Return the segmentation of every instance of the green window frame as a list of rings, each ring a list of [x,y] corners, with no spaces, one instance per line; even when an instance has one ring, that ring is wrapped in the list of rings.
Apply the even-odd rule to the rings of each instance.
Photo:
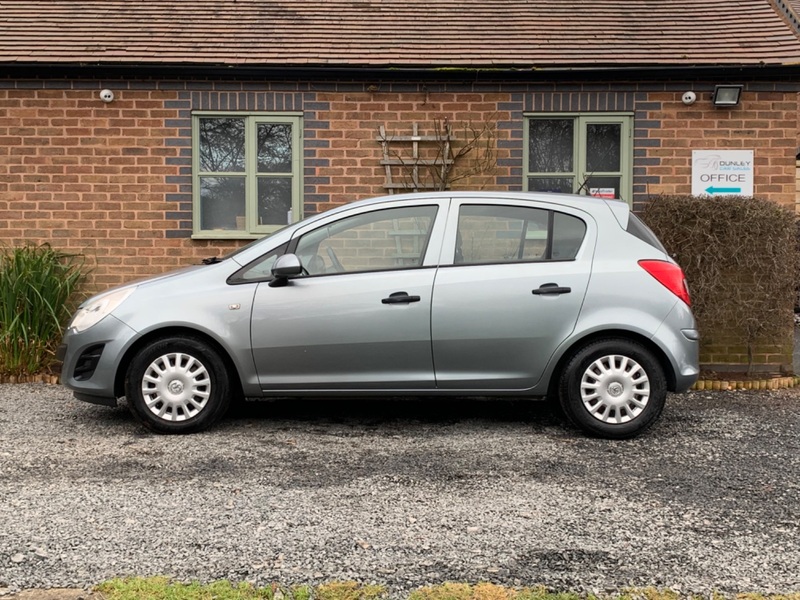
[[[619,198],[632,205],[632,176],[633,154],[632,145],[633,113],[525,113],[524,141],[525,189],[529,191],[549,191],[553,192],[589,194]]]
[[[257,112],[203,111],[192,114],[192,149],[193,239],[252,239],[264,236],[302,218],[303,167],[302,162],[302,113],[285,112],[277,113]]]

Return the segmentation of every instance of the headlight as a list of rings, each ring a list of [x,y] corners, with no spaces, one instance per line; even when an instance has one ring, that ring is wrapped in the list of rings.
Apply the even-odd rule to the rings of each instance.
[[[78,309],[69,326],[70,329],[77,333],[84,331],[95,325],[119,306],[136,288],[136,286],[131,286],[107,293],[96,297],[88,301],[85,305]]]

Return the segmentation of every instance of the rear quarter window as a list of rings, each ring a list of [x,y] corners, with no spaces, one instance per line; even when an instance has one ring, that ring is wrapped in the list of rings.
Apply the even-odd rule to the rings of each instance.
[[[558,212],[554,212],[553,223],[553,237],[551,258],[554,260],[571,260],[575,258],[586,234],[586,224],[580,219],[574,216]]]
[[[657,237],[647,225],[633,213],[630,213],[628,224],[626,231],[630,234],[668,255],[668,252]]]

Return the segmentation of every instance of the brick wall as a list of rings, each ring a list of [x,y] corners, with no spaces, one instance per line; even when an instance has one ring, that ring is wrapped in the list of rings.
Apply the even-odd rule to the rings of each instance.
[[[794,159],[798,144],[798,102],[796,93],[788,88],[786,92],[745,90],[739,107],[731,109],[714,107],[710,102],[711,90],[699,94],[697,102],[689,107],[682,104],[680,91],[651,93],[637,108],[635,137],[637,142],[635,173],[638,177],[636,192],[650,194],[691,194],[691,150],[696,149],[718,149],[723,150],[754,149],[754,194],[790,206],[794,206],[796,191]]]
[[[290,83],[187,81],[0,81],[0,243],[49,242],[58,248],[85,253],[92,267],[92,285],[97,290],[224,253],[246,241],[192,240],[191,119],[192,110],[254,110],[303,111],[304,210],[307,215],[353,200],[385,193],[381,146],[377,139],[380,124],[392,135],[410,134],[412,122],[420,123],[421,133],[430,133],[434,122],[448,118],[458,136],[460,122],[495,122],[496,168],[491,174],[459,181],[455,187],[519,191],[523,184],[523,112],[625,111],[634,115],[634,206],[639,209],[652,193],[690,193],[691,149],[755,148],[756,155],[755,193],[792,206],[796,202],[795,159],[797,144],[797,85],[785,83],[750,83],[738,108],[714,109],[709,102],[712,86],[682,83],[555,84],[427,83]],[[679,99],[686,88],[698,91],[698,103],[687,108]],[[116,100],[106,105],[97,98],[102,86],[115,90]]]
[[[433,136],[445,118],[453,125],[453,136],[462,144],[471,133],[464,128],[475,129],[490,123],[494,129],[496,167],[490,175],[478,176],[459,181],[455,187],[463,189],[522,189],[522,94],[431,92],[376,92],[318,93],[318,98],[327,108],[327,128],[314,132],[321,145],[315,152],[318,167],[314,173],[315,193],[306,197],[307,211],[321,211],[344,202],[386,193],[383,186],[386,179],[385,167],[381,165],[382,147],[378,140],[379,127],[384,125],[387,137],[412,135],[412,124],[417,122],[421,136]],[[391,143],[389,154],[407,159],[411,156],[411,144]],[[402,168],[393,167],[392,180],[398,183],[408,179]],[[433,158],[436,153],[430,145],[422,143],[419,156]]]
[[[176,225],[167,216],[176,207],[167,199],[180,190],[180,184],[171,182],[171,178],[179,174],[181,150],[168,142],[180,134],[171,121],[177,118],[179,110],[169,105],[176,100],[177,92],[156,90],[123,90],[112,104],[104,104],[97,99],[96,89],[0,89],[0,238],[5,243],[48,242],[59,249],[85,253],[92,270],[92,281],[98,289],[180,266],[209,251],[205,243],[191,243],[185,239],[166,239],[165,232]]]
[[[800,161],[797,161],[796,165],[795,174],[796,197],[795,202],[795,212],[800,214]]]
[[[750,350],[745,343],[746,333],[737,331],[720,331],[706,332],[702,339],[701,362],[706,370],[722,373],[743,371],[748,367],[753,373],[793,373],[793,328],[789,322],[784,335],[770,339],[755,340]]]

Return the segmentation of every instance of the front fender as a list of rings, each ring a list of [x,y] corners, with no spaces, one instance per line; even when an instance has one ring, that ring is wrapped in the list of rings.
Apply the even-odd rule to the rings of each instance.
[[[137,333],[120,355],[120,361],[117,365],[118,373],[127,366],[121,363],[125,355],[144,339],[150,339],[162,332],[176,331],[194,331],[213,340],[227,355],[238,373],[245,395],[261,395],[251,348],[250,325],[255,284],[230,285],[221,290],[216,286],[208,289],[176,290],[164,290],[162,285],[157,288],[138,290],[114,315]],[[159,315],[158,319],[153,318],[154,313]]]

